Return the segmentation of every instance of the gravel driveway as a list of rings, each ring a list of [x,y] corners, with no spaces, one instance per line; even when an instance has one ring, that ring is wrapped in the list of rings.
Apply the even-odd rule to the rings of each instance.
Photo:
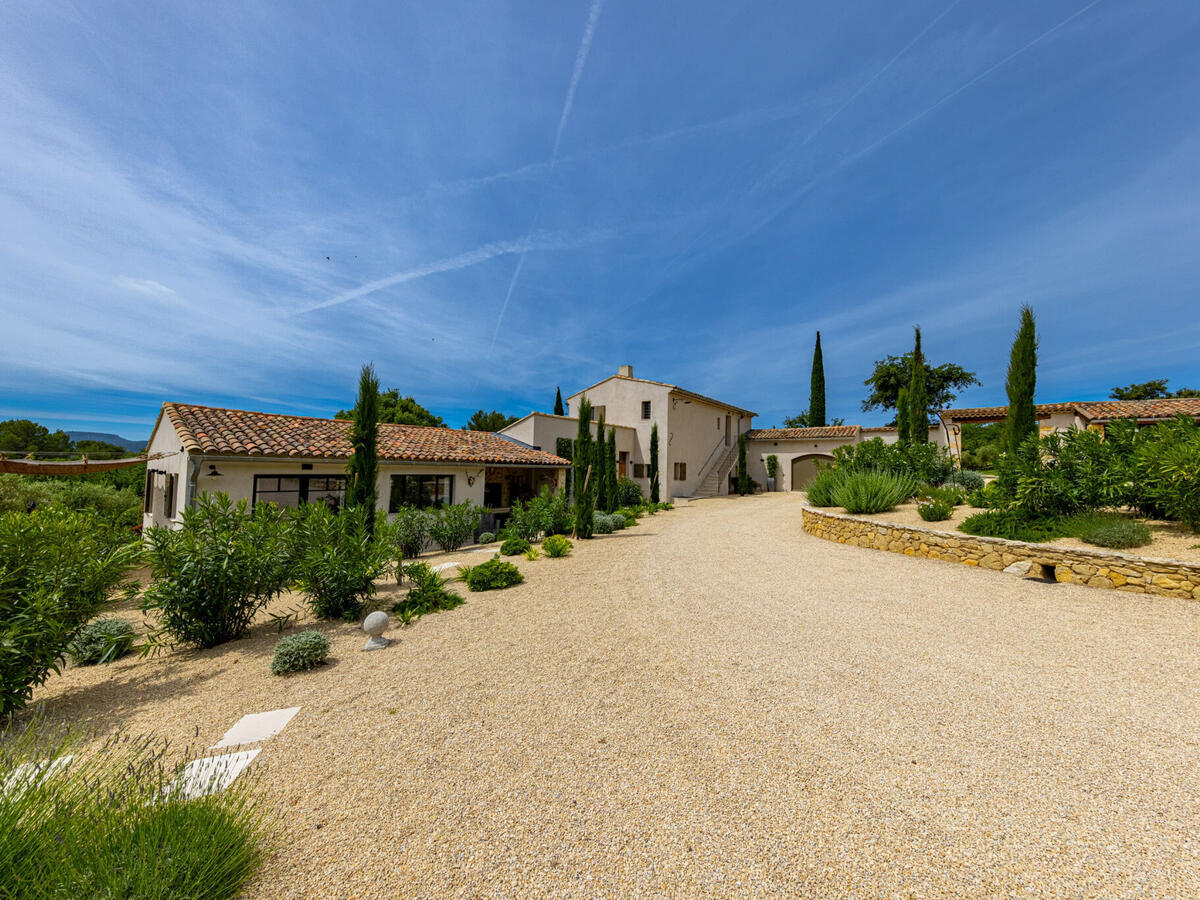
[[[222,649],[68,672],[38,692],[54,712],[96,722],[99,716],[212,744],[240,714],[291,705],[303,710],[254,763],[265,789],[286,811],[282,848],[253,886],[253,896],[376,897],[1193,896],[1200,894],[1200,657],[1200,604],[1025,581],[1013,576],[822,542],[801,532],[798,497],[775,495],[698,503],[580,546],[568,560],[519,561],[529,581],[505,592],[471,595],[461,608],[424,618],[384,652],[359,653],[363,635],[331,624],[335,665],[287,680],[264,674],[274,634],[265,632]]]

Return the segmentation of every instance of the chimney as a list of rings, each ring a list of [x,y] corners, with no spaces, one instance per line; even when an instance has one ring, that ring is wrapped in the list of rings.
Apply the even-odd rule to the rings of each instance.
[[[633,370],[631,365],[620,365],[618,371],[618,376],[632,378],[633,376]]]

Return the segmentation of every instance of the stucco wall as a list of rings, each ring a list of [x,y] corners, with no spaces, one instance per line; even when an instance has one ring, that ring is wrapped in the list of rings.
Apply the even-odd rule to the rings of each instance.
[[[690,497],[700,486],[713,462],[722,457],[726,450],[736,450],[738,435],[751,427],[751,420],[718,406],[677,395],[669,398],[669,428],[663,441],[666,448],[662,479],[664,493],[671,497]],[[687,478],[681,481],[674,480],[674,465],[677,461],[686,463]],[[727,479],[723,479],[717,488],[720,494],[728,493]],[[725,440],[725,416],[730,418],[728,443]],[[660,429],[660,440],[664,437]]]
[[[833,450],[837,447],[855,443],[852,438],[835,438],[829,439],[800,441],[792,440],[775,441],[758,439],[747,441],[747,458],[749,475],[766,490],[767,484],[766,456],[773,454],[779,459],[779,471],[776,482],[776,491],[787,491],[803,489],[804,485],[792,485],[792,461],[796,458],[815,455],[831,462]]]
[[[556,453],[558,437],[574,441],[578,433],[577,418],[540,413],[535,413],[504,429],[501,433],[547,452]],[[611,425],[616,432],[618,460],[622,452],[628,454],[629,464],[627,474],[633,478],[633,463],[648,463],[648,430],[644,456],[636,428],[624,426],[614,426],[606,420],[606,435]],[[648,489],[648,478],[636,479],[642,486],[644,491]],[[596,434],[597,429],[593,424],[592,435]]]
[[[815,536],[835,542],[992,569],[1030,569],[1030,574],[1051,577],[1060,582],[1081,584],[1091,587],[1137,593],[1145,593],[1200,600],[1200,565],[1116,553],[1004,540],[895,524],[802,507],[803,530]]]
[[[146,469],[163,472],[150,477],[149,511],[143,513],[143,527],[163,526],[173,522],[177,523],[187,500],[188,460],[176,431],[169,423],[160,421],[147,447],[147,455],[168,454],[162,458],[149,460]],[[167,475],[175,475],[174,518],[167,518],[168,501],[165,493],[167,485]]]

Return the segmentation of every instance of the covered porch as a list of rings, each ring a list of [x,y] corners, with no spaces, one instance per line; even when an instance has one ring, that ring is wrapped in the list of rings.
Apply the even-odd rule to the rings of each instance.
[[[483,526],[484,530],[498,531],[508,519],[513,503],[527,501],[540,493],[543,487],[549,487],[553,492],[565,487],[568,468],[550,468],[538,465],[496,465],[486,467],[484,475],[483,506],[485,511]]]

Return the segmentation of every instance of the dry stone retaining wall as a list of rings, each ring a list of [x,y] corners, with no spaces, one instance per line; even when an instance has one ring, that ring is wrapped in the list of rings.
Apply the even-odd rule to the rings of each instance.
[[[1092,587],[1200,600],[1200,566],[1179,561],[1155,559],[1126,554],[998,539],[896,524],[804,507],[802,513],[804,530],[812,535],[835,542],[998,570],[1028,568],[1029,574]]]

